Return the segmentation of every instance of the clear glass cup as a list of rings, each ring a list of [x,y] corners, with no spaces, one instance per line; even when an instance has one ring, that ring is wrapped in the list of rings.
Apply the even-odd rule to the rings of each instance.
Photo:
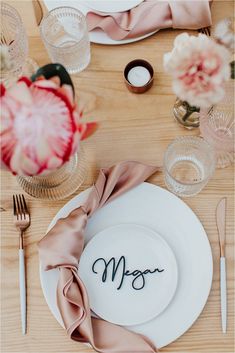
[[[41,36],[52,62],[62,64],[67,70],[71,74],[80,72],[86,68],[90,61],[90,44],[88,31],[85,16],[77,9],[70,7],[59,7],[50,11],[43,19],[40,25],[40,30]]]
[[[193,196],[200,192],[207,183],[213,174],[215,169],[215,156],[213,148],[202,138],[193,136],[184,136],[177,138],[170,144],[165,152],[163,165],[165,182],[168,189],[179,196],[186,197]]]
[[[31,76],[35,72],[38,67],[36,63],[32,59],[28,58],[28,41],[25,29],[23,23],[19,14],[16,9],[6,3],[1,2],[1,47],[6,49],[1,50],[1,80],[7,88],[18,79],[20,75]]]
[[[214,106],[208,111],[202,111],[200,117],[200,128],[201,136],[214,148],[216,155],[217,168],[224,168],[230,165],[234,162],[234,155],[235,151],[234,138],[235,121],[234,110],[234,85],[232,80],[226,84],[226,93],[224,99],[218,104]]]

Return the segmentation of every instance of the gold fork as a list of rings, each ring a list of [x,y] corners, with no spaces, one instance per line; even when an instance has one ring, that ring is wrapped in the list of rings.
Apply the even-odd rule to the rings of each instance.
[[[14,223],[16,227],[19,232],[19,276],[20,296],[21,318],[22,330],[22,334],[26,334],[26,285],[25,270],[24,247],[23,235],[25,230],[29,227],[30,223],[30,215],[25,200],[24,195],[13,195],[13,199]]]

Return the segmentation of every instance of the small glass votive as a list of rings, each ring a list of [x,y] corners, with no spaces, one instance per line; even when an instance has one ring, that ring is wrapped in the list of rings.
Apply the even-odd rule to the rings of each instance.
[[[215,169],[215,157],[213,148],[202,138],[193,136],[185,136],[176,138],[168,147],[166,151],[165,151],[163,164],[165,183],[168,189],[179,196],[186,197],[193,196],[200,192],[207,183],[213,174]]]
[[[85,16],[77,9],[70,7],[59,7],[50,11],[43,19],[40,25],[40,30],[41,36],[50,57],[53,63],[57,62],[63,65],[67,70],[71,74],[80,72],[86,68],[90,61],[90,44],[88,31]]]
[[[127,64],[124,70],[124,77],[125,83],[129,91],[130,91],[134,93],[143,93],[149,89],[150,89],[153,83],[154,70],[150,63],[142,59],[137,59],[132,61]]]

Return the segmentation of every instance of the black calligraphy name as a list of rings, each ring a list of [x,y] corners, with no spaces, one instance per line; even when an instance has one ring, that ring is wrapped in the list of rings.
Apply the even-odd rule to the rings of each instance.
[[[111,266],[111,278],[113,283],[115,279],[118,272],[118,270],[121,276],[120,279],[120,282],[116,290],[120,290],[123,284],[125,277],[131,276],[135,277],[134,278],[132,282],[132,288],[136,290],[140,290],[144,288],[145,284],[145,275],[150,274],[156,273],[156,272],[160,273],[164,271],[164,269],[160,269],[156,268],[152,270],[148,269],[143,270],[145,271],[136,270],[132,271],[132,272],[126,269],[126,260],[124,256],[121,256],[116,264],[116,259],[113,257],[108,261],[101,257],[95,260],[95,261],[92,266],[92,269],[93,273],[98,274],[97,269],[96,271],[97,263],[103,263],[104,267],[102,275],[102,282],[105,283],[108,277],[108,271]]]

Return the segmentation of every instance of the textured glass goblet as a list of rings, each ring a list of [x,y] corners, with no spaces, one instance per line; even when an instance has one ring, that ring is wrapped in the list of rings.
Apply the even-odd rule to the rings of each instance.
[[[74,8],[70,7],[59,7],[50,11],[43,19],[40,25],[40,30],[41,36],[52,62],[56,63],[58,62],[64,66],[70,74],[76,73],[80,72],[86,68],[90,61],[90,44],[87,26],[85,17],[81,12]]]
[[[0,80],[8,87],[18,79],[22,75],[26,76],[30,76],[34,73],[38,66],[32,59],[28,58],[28,41],[25,29],[23,23],[19,14],[16,9],[9,5],[1,1],[1,46],[4,46],[6,48],[7,52],[6,58],[1,57],[1,76]],[[9,61],[4,64],[3,61],[5,60]]]
[[[83,148],[82,149],[80,145],[79,152],[71,157],[69,161],[59,168],[47,175],[40,175],[31,177],[29,176],[18,176],[17,180],[19,184],[24,190],[28,194],[36,198],[43,199],[58,200],[66,198],[72,194],[81,186],[84,181],[87,174],[87,167],[85,155]]]
[[[216,154],[217,166],[219,168],[224,168],[230,165],[234,162],[234,154],[235,150],[234,141],[234,130],[235,126],[234,124],[235,120],[234,113],[234,90],[233,81],[227,84],[226,90],[226,94],[224,98],[220,103],[213,107],[208,111],[202,111],[200,117],[200,129],[201,135],[214,149]]]
[[[184,136],[175,139],[168,147],[164,155],[164,160],[163,165],[165,182],[168,189],[177,195],[185,197],[193,196],[200,192],[207,183],[214,172],[215,168],[215,157],[213,149],[205,140],[199,137],[191,136]]]

